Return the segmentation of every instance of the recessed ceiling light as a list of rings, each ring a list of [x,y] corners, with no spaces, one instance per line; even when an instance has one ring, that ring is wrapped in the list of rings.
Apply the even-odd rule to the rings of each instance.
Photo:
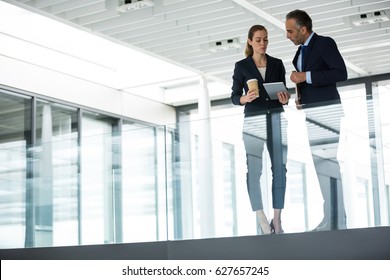
[[[357,17],[355,17],[352,21],[352,23],[356,26],[361,26],[371,24],[380,23],[382,22],[389,21],[389,17],[386,15],[385,11],[374,11],[376,12],[370,13],[361,14]]]
[[[116,10],[122,13],[129,12],[135,10],[137,10],[143,8],[154,6],[154,5],[153,1],[149,0],[125,0],[123,5],[120,5]],[[122,0],[121,2],[123,3]]]

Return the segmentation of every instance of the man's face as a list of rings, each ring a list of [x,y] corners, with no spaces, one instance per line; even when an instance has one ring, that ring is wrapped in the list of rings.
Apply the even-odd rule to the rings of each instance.
[[[305,26],[300,27],[296,22],[295,19],[288,19],[285,24],[286,28],[286,37],[292,41],[295,45],[299,45],[304,43],[305,41],[306,36],[304,35],[307,33],[306,28]]]

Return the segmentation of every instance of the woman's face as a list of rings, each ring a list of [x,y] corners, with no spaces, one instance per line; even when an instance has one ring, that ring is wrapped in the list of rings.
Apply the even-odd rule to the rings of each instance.
[[[254,53],[261,54],[265,54],[267,49],[268,43],[268,34],[266,30],[259,30],[254,33],[252,40],[250,39],[248,39],[248,43],[252,46]]]

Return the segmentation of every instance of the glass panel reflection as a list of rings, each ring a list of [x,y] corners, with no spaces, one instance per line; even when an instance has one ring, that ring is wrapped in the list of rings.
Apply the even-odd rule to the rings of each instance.
[[[272,187],[272,164],[270,153],[287,150],[287,185],[282,220],[284,230],[286,234],[313,230],[327,214],[334,221],[323,230],[342,228],[343,222],[348,229],[389,225],[390,135],[390,116],[385,106],[390,103],[389,81],[374,83],[371,96],[366,94],[366,85],[361,84],[340,88],[341,103],[304,107],[300,111],[291,103],[275,120],[277,134],[272,134],[273,146],[267,145],[267,111],[246,120],[242,113],[229,108],[213,112],[210,119],[201,119],[195,110],[181,115],[179,122],[165,126],[153,125],[111,117],[100,113],[86,111],[39,99],[26,98],[5,92],[0,94],[1,102],[0,158],[2,163],[0,171],[0,248],[8,248],[96,244],[224,237],[260,234],[257,217],[253,210],[247,188],[247,156],[242,133],[255,137],[262,153],[257,164],[263,166],[257,190],[257,199],[261,198],[265,214],[271,219],[273,212]]]
[[[0,248],[29,247],[32,245],[32,240],[27,229],[34,218],[30,215],[30,204],[25,202],[31,194],[31,190],[26,192],[26,186],[31,183],[32,178],[26,176],[26,173],[31,171],[31,167],[29,162],[28,147],[31,142],[31,125],[30,121],[32,113],[31,108],[31,98],[21,96],[0,91],[0,195]]]
[[[36,145],[33,149],[34,167],[34,195],[32,201],[34,208],[35,221],[34,230],[34,247],[47,246],[57,246],[78,244],[78,189],[79,185],[77,173],[79,168],[78,163],[78,117],[76,109],[49,102],[37,100],[36,135]]]
[[[138,124],[124,122],[122,130],[122,202],[123,215],[122,219],[123,227],[123,242],[134,242],[147,241],[166,240],[166,216],[165,165],[165,154],[164,129],[157,127],[150,127]]]

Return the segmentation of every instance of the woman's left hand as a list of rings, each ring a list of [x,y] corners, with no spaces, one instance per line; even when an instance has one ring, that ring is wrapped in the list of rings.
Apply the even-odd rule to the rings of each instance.
[[[283,104],[284,105],[288,104],[288,100],[289,101],[291,95],[287,92],[281,92],[277,93],[277,94],[279,102]]]

